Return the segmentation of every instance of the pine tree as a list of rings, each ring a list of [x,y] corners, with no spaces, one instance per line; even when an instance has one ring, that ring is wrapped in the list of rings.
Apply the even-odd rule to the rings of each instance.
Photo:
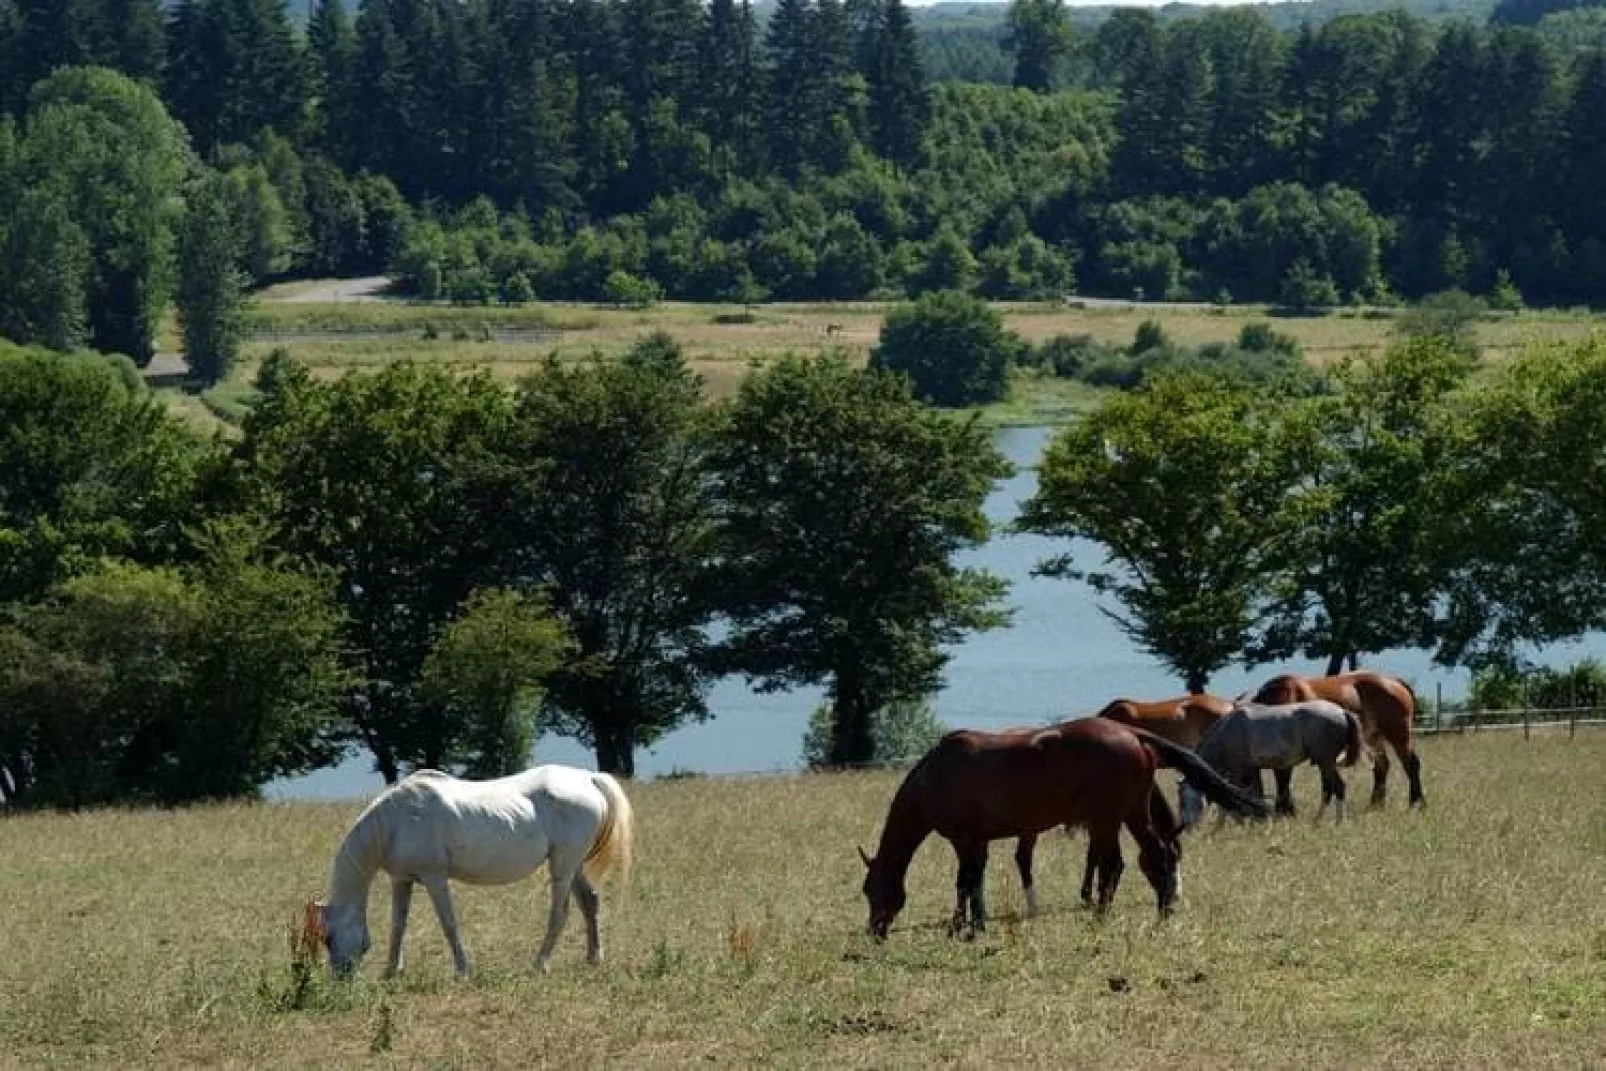
[[[765,36],[767,108],[766,113],[766,133],[771,163],[783,174],[796,175],[811,160],[816,138],[818,75],[811,13],[805,0],[779,0],[769,20]]]
[[[1576,245],[1586,242],[1606,243],[1606,205],[1598,194],[1601,176],[1606,173],[1606,50],[1597,49],[1578,60],[1572,79],[1572,91],[1563,119],[1566,154],[1561,184],[1565,192],[1563,215],[1569,236]]]
[[[815,53],[817,57],[817,144],[815,154],[817,164],[833,172],[845,166],[854,143],[868,136],[866,81],[855,69],[853,62],[855,43],[853,28],[842,0],[816,0],[812,22]]]
[[[20,13],[15,0],[0,0],[0,116],[19,114],[22,109],[27,87],[21,83],[22,61],[20,51],[22,44],[22,25]]]
[[[356,45],[354,32],[342,0],[316,0],[310,11],[306,32],[309,90],[317,108],[316,139],[336,160],[348,160],[353,113],[350,107],[349,87]]]
[[[606,0],[573,0],[566,6],[561,36],[574,73],[574,147],[580,191],[592,209],[605,209],[616,195],[615,189],[631,163],[633,134],[628,115],[628,105],[620,78],[619,58],[625,49],[614,6]]]
[[[701,48],[702,66],[698,121],[726,161],[726,166],[739,168],[752,160],[755,119],[756,85],[754,64],[756,45],[750,7],[745,0],[739,5],[733,0],[711,0],[706,12],[703,42]]]
[[[879,154],[901,167],[912,168],[919,163],[930,112],[929,94],[917,36],[908,10],[900,0],[884,0],[879,31],[875,35],[874,56],[869,78],[870,113],[874,147]]]
[[[165,32],[160,0],[105,0],[107,23],[111,33],[105,45],[106,52],[96,59],[104,65],[112,66],[133,78],[155,86],[162,75],[165,59]]]
[[[392,0],[366,0],[355,22],[355,47],[352,76],[347,85],[345,107],[362,118],[352,125],[346,162],[351,169],[366,169],[390,176],[404,192],[415,196],[423,187],[421,161],[412,157],[415,120],[422,108],[407,48],[393,23]]]
[[[198,151],[208,157],[222,145],[247,143],[262,128],[272,128],[290,137],[299,133],[309,97],[307,70],[282,0],[181,0],[169,19],[166,96],[171,111],[186,126]]]
[[[1008,29],[1004,46],[1015,55],[1014,86],[1042,93],[1051,90],[1059,64],[1070,50],[1072,38],[1063,0],[1011,0],[1006,18]]]

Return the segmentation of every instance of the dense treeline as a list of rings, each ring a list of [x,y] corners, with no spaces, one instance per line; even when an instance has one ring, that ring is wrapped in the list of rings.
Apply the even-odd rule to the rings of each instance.
[[[1022,507],[1021,529],[1048,535],[1094,539],[1107,549],[1103,566],[1079,573],[1068,558],[1044,563],[1048,573],[1082,578],[1113,599],[1115,618],[1137,643],[1173,668],[1191,689],[1203,689],[1217,670],[1236,661],[1258,664],[1299,656],[1325,661],[1330,673],[1384,650],[1432,649],[1438,662],[1484,667],[1488,680],[1511,681],[1523,648],[1599,629],[1605,571],[1592,533],[1602,524],[1601,478],[1606,449],[1606,347],[1598,342],[1540,349],[1475,377],[1468,356],[1437,336],[1403,342],[1377,359],[1341,363],[1320,390],[1288,390],[1187,370],[1155,377],[1059,435],[1042,460],[1038,493]]]
[[[1006,624],[999,579],[955,562],[989,535],[982,504],[1006,468],[983,426],[928,410],[914,394],[977,387],[996,365],[988,346],[1018,349],[983,303],[953,293],[926,299],[890,325],[868,370],[834,359],[784,359],[748,378],[733,401],[709,406],[672,340],[648,337],[619,362],[549,367],[510,390],[485,379],[403,364],[322,384],[284,355],[268,360],[239,439],[201,439],[150,397],[125,361],[0,348],[0,794],[11,803],[76,806],[121,799],[170,801],[237,794],[363,748],[387,779],[424,764],[491,774],[520,766],[541,730],[580,738],[605,768],[630,773],[637,748],[707,714],[712,682],[737,673],[767,689],[823,684],[830,701],[808,745],[816,762],[864,762],[939,689],[949,647],[970,632]],[[1203,356],[1158,368],[1052,443],[1022,529],[1103,543],[1110,562],[1085,578],[1116,601],[1123,626],[1194,689],[1225,665],[1316,656],[1337,668],[1376,652],[1414,646],[1510,680],[1523,647],[1606,627],[1606,564],[1594,535],[1605,521],[1606,349],[1598,342],[1539,350],[1478,376],[1466,352],[1430,335],[1311,379],[1223,375]],[[923,358],[935,337],[973,354],[974,377],[933,380]],[[1239,340],[1246,353],[1272,354],[1287,344],[1262,327]],[[1148,327],[1133,349],[1165,352],[1164,333]]]
[[[552,364],[511,391],[493,380],[404,364],[323,384],[282,354],[264,364],[256,403],[235,440],[201,438],[151,397],[125,360],[0,347],[0,800],[18,804],[78,806],[120,800],[176,801],[251,792],[272,777],[320,767],[361,746],[388,780],[420,765],[494,775],[524,767],[536,731],[568,734],[592,747],[602,768],[630,774],[636,752],[683,723],[708,718],[707,691],[717,677],[739,673],[768,688],[823,684],[831,701],[831,762],[871,759],[879,712],[932,695],[953,642],[1000,623],[1001,581],[952,560],[988,537],[982,503],[1007,466],[977,422],[956,422],[914,400],[906,379],[829,360],[786,359],[747,380],[735,400],[711,408],[673,341],[654,335],[621,360],[577,368]]]
[[[928,83],[910,16],[899,0],[786,0],[762,24],[737,0],[527,0],[517,3],[368,0],[351,12],[338,0],[315,3],[302,30],[277,0],[186,0],[163,13],[154,0],[82,0],[46,5],[0,0],[0,100],[18,123],[11,139],[32,139],[34,80],[58,62],[109,64],[156,88],[201,163],[233,174],[256,235],[245,277],[400,268],[418,290],[476,301],[534,296],[603,299],[616,272],[628,293],[693,298],[838,298],[962,287],[993,297],[1038,297],[1067,291],[1321,304],[1512,284],[1531,301],[1596,301],[1606,270],[1606,218],[1593,191],[1606,141],[1606,58],[1597,46],[1574,52],[1534,28],[1429,22],[1399,11],[1341,17],[1289,33],[1247,8],[1163,21],[1146,11],[1117,10],[1089,34],[1073,35],[1063,4],[1017,0],[1002,31],[1015,87]],[[12,275],[33,275],[62,215],[38,192],[12,235]],[[90,340],[142,358],[138,340],[94,324]],[[12,336],[57,344],[61,334],[10,328]],[[1079,89],[1052,91],[1069,62]],[[162,293],[162,267],[139,293]]]

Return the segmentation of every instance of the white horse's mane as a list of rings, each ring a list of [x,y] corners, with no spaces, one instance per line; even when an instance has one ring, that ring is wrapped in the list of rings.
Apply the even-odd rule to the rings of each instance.
[[[380,847],[397,808],[421,794],[427,781],[449,776],[434,770],[419,770],[381,793],[357,818],[343,840],[332,867],[330,890],[330,905],[344,905],[348,900],[364,898],[380,865]]]

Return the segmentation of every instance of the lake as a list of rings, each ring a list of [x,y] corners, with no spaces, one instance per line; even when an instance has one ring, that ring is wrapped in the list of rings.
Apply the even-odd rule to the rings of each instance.
[[[1011,627],[972,636],[953,648],[943,690],[935,697],[934,708],[949,726],[989,728],[1041,723],[1094,712],[1115,696],[1158,698],[1182,693],[1182,681],[1141,650],[1099,608],[1101,600],[1085,583],[1031,576],[1038,561],[1065,551],[1065,542],[1001,531],[1036,488],[1036,463],[1055,429],[1017,428],[998,431],[997,445],[1017,467],[1016,476],[1001,482],[987,502],[988,515],[1000,530],[986,545],[963,556],[963,564],[986,568],[1010,581],[1008,601],[1015,613]],[[823,697],[819,688],[764,695],[735,678],[723,680],[710,691],[711,720],[679,729],[637,756],[637,777],[650,777],[678,770],[711,773],[763,772],[796,769],[808,715]],[[384,786],[365,752],[336,767],[269,785],[267,795],[279,798],[332,798],[371,796]],[[1446,698],[1466,694],[1468,672],[1434,666],[1427,651],[1407,650],[1374,655],[1365,664],[1406,676],[1427,704],[1439,689]],[[535,744],[535,761],[594,767],[593,755],[573,740],[544,736]],[[1606,636],[1596,634],[1575,643],[1553,645],[1531,655],[1538,662],[1555,666],[1589,655],[1606,655]],[[1219,672],[1211,681],[1210,691],[1234,696],[1265,679],[1282,667],[1234,667]],[[1079,540],[1069,548],[1078,565],[1096,566],[1103,558],[1099,545]],[[1320,673],[1323,663],[1294,661],[1288,667]]]

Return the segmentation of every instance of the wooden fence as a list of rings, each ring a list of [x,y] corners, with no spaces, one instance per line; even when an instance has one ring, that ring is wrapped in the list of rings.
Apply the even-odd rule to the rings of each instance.
[[[1419,717],[1414,732],[1419,735],[1521,730],[1525,740],[1537,729],[1558,729],[1565,726],[1570,738],[1575,736],[1579,726],[1606,726],[1606,707],[1571,707],[1571,708],[1447,711],[1440,709],[1432,711],[1432,717]]]

